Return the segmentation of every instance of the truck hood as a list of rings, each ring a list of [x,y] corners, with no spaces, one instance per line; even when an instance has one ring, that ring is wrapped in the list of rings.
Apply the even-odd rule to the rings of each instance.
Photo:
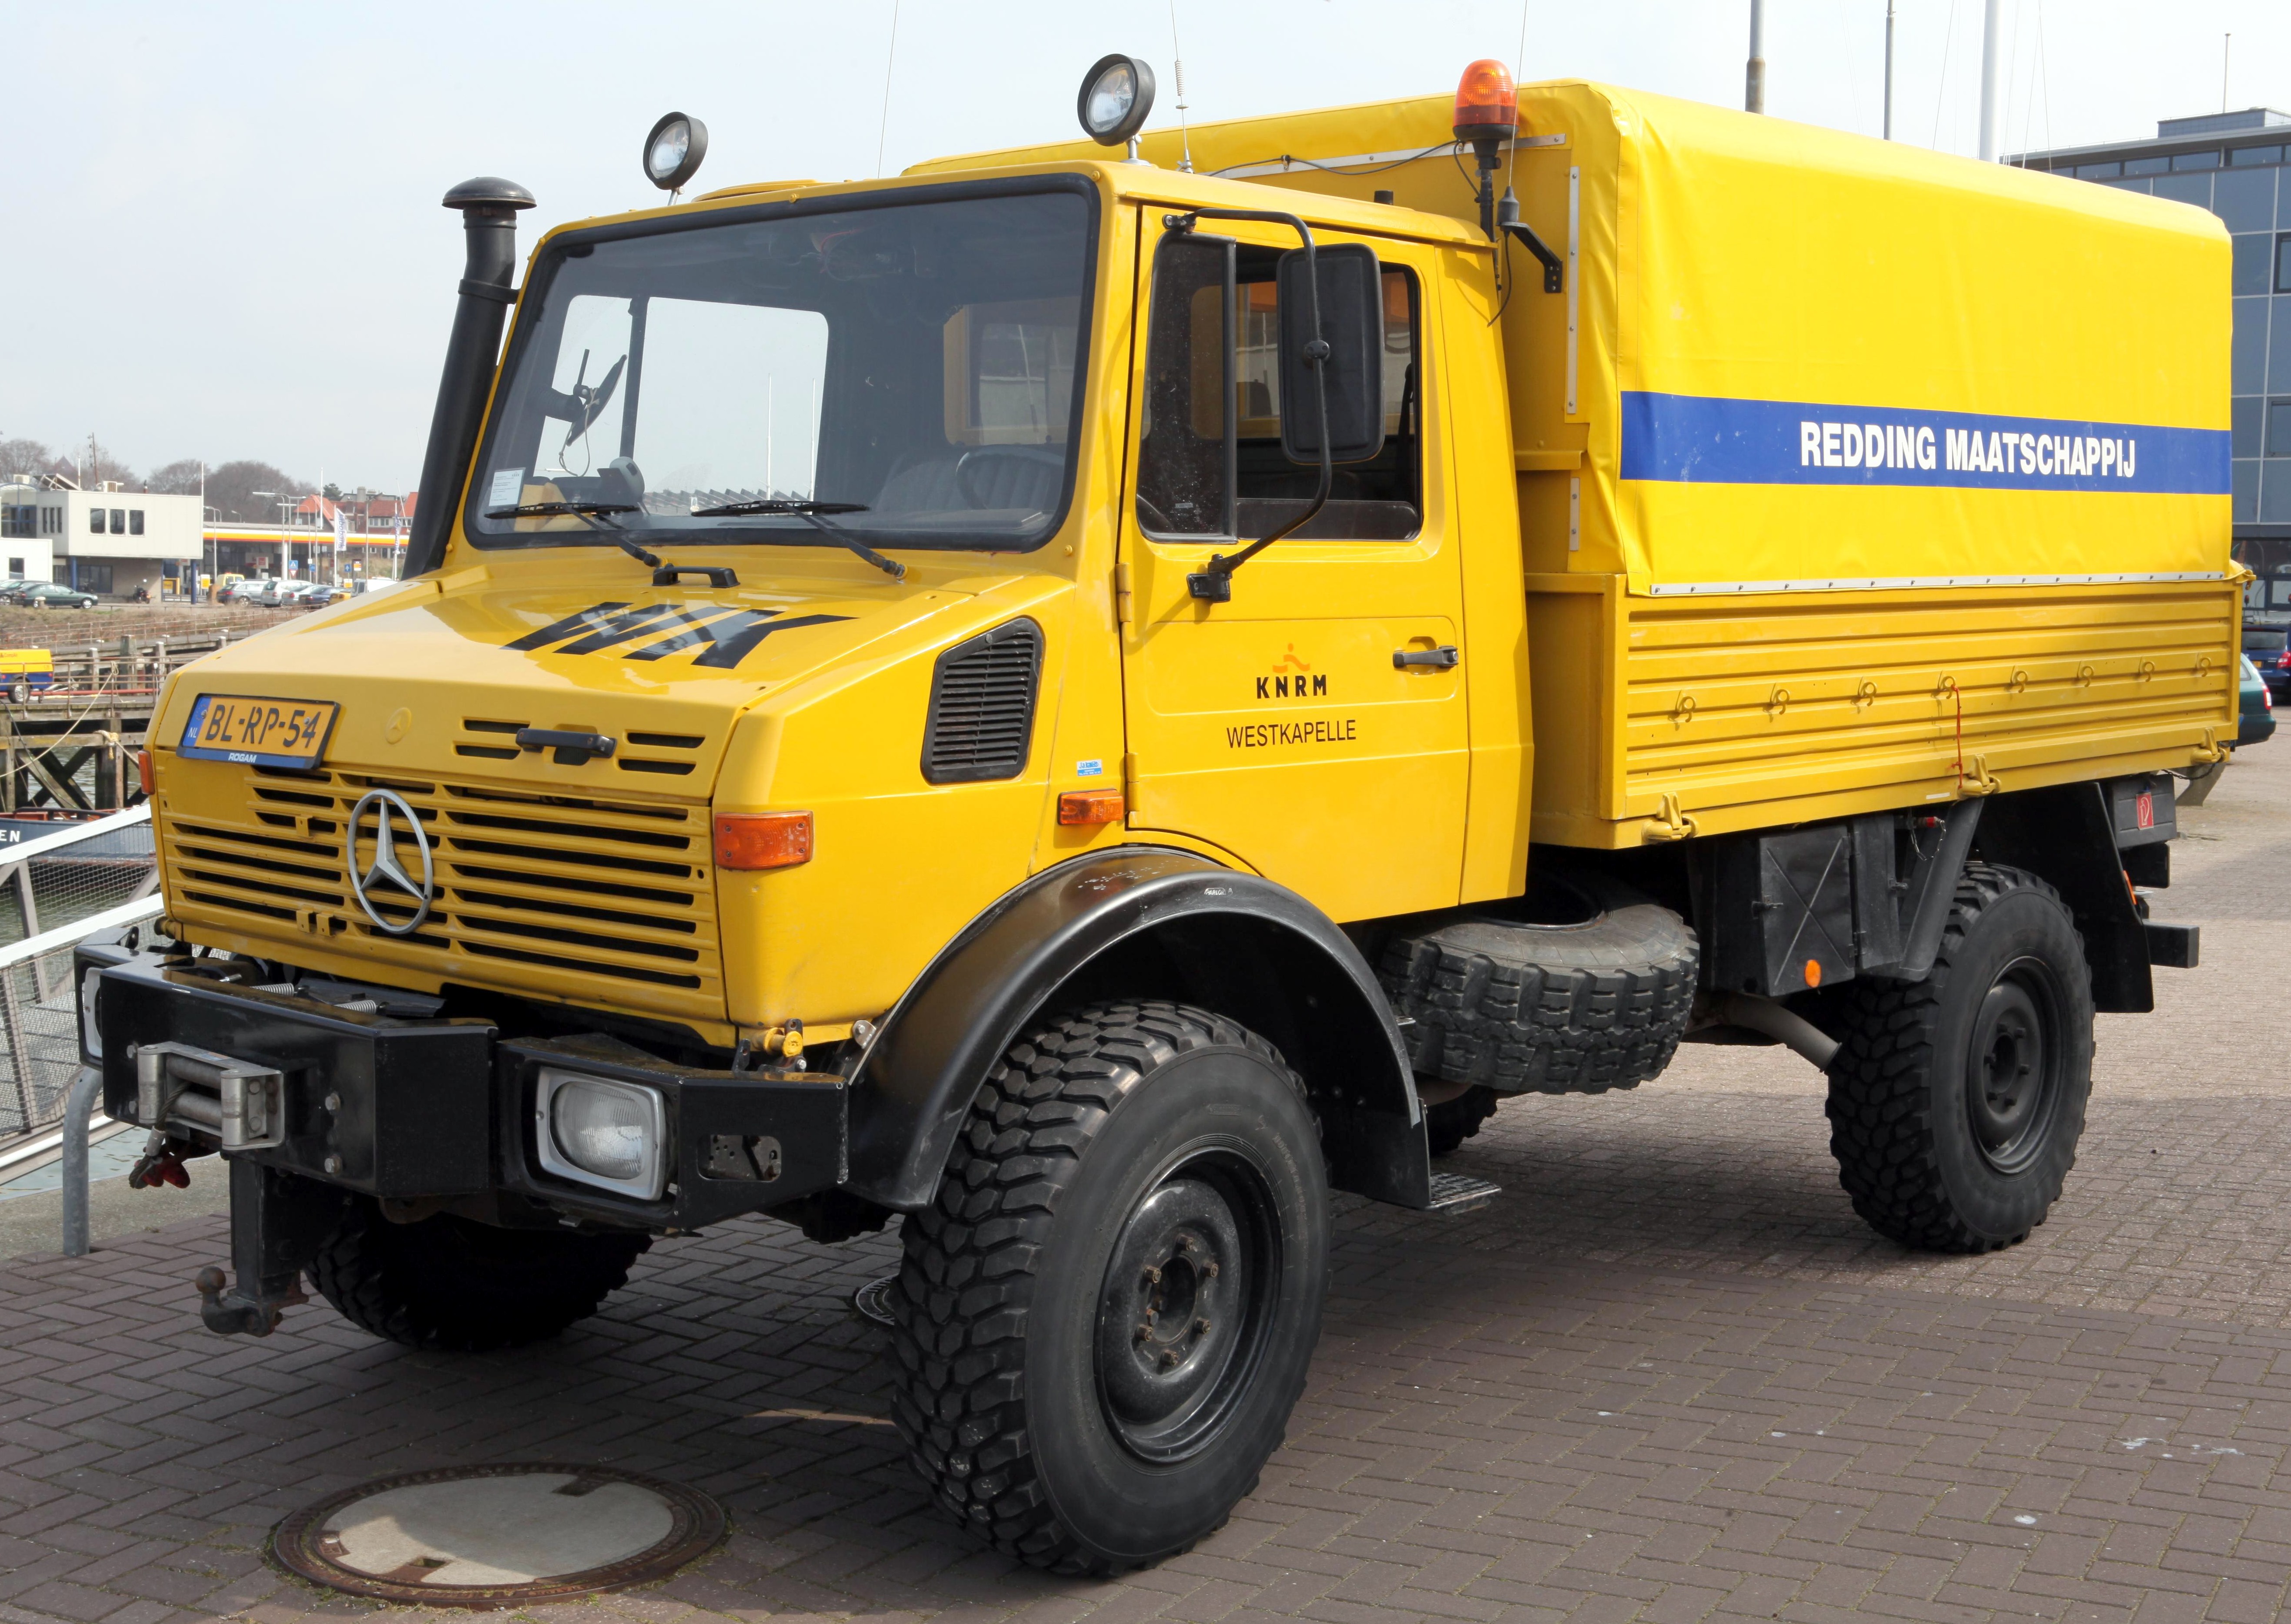
[[[576,581],[501,578],[474,568],[346,602],[255,636],[187,666],[172,683],[153,743],[172,749],[197,695],[208,694],[338,703],[342,707],[324,756],[329,763],[482,777],[558,791],[639,792],[702,800],[709,794],[737,716],[762,696],[961,605],[988,583],[889,583],[861,586],[816,578],[769,578],[752,585],[653,587],[641,573],[582,569]],[[605,735],[615,742],[611,758],[560,763],[554,750],[518,747],[514,735],[524,727]]]

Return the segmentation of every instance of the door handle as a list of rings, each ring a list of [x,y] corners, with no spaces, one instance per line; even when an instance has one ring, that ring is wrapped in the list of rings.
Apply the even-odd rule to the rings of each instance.
[[[1393,663],[1395,669],[1419,667],[1440,669],[1451,669],[1459,663],[1460,655],[1456,646],[1441,646],[1432,649],[1405,649],[1394,651]]]

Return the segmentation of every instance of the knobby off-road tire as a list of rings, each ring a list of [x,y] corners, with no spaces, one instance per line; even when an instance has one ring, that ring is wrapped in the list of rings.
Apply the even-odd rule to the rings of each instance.
[[[1659,1074],[1669,1063],[1688,1023],[1698,971],[1700,949],[1692,929],[1673,912],[1611,882],[1588,879],[1580,888],[1593,905],[1583,923],[1543,926],[1493,918],[1467,920],[1392,943],[1384,954],[1380,977],[1396,1009],[1415,1022],[1402,1032],[1415,1070],[1451,1081],[1482,1084],[1498,1092],[1594,1093],[1635,1086]]]
[[[1430,1155],[1437,1157],[1451,1154],[1467,1139],[1476,1136],[1482,1125],[1496,1112],[1500,1097],[1492,1089],[1475,1084],[1454,1098],[1424,1108]]]
[[[905,1218],[895,1311],[893,1414],[916,1468],[946,1512],[1000,1550],[1057,1572],[1103,1574],[1174,1556],[1223,1524],[1282,1438],[1319,1332],[1330,1239],[1325,1166],[1301,1084],[1269,1043],[1208,1011],[1164,1003],[1116,1001],[1049,1021],[1014,1045],[976,1094],[933,1207]]]
[[[1910,985],[1861,979],[1842,988],[1841,1047],[1829,1067],[1829,1115],[1841,1181],[1858,1215],[1880,1233],[1909,1247],[1980,1253],[2018,1242],[2045,1219],[2074,1162],[2090,1087],[2094,1009],[2088,964],[2070,911],[2045,881],[2015,868],[1972,864],[1957,884],[1939,954],[1928,979]]]
[[[625,1282],[630,1266],[650,1244],[647,1235],[496,1228],[444,1213],[406,1226],[388,1221],[370,1198],[358,1196],[306,1271],[314,1286],[347,1319],[372,1335],[414,1347],[454,1351],[480,1351],[520,1346],[556,1333],[595,1311],[605,1297]]]

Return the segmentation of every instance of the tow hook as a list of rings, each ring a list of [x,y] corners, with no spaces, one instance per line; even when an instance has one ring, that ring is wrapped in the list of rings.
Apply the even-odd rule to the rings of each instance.
[[[268,1299],[250,1297],[227,1286],[228,1276],[219,1266],[208,1266],[195,1277],[195,1284],[202,1299],[201,1314],[205,1328],[218,1334],[269,1335],[277,1327],[286,1306],[306,1303],[309,1299],[297,1282],[283,1294]]]
[[[197,1148],[155,1130],[149,1136],[142,1152],[126,1177],[131,1189],[154,1188],[163,1185],[187,1189],[189,1180],[183,1162],[185,1151]]]

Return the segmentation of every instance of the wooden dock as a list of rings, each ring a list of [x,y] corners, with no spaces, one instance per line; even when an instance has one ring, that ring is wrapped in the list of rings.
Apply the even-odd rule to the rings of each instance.
[[[130,639],[52,649],[52,685],[39,690],[18,682],[0,691],[0,746],[5,750],[4,774],[0,776],[0,816],[42,809],[66,812],[110,811],[139,804],[143,800],[135,758],[146,743],[160,686],[172,671],[235,639],[226,632],[193,639]]]

